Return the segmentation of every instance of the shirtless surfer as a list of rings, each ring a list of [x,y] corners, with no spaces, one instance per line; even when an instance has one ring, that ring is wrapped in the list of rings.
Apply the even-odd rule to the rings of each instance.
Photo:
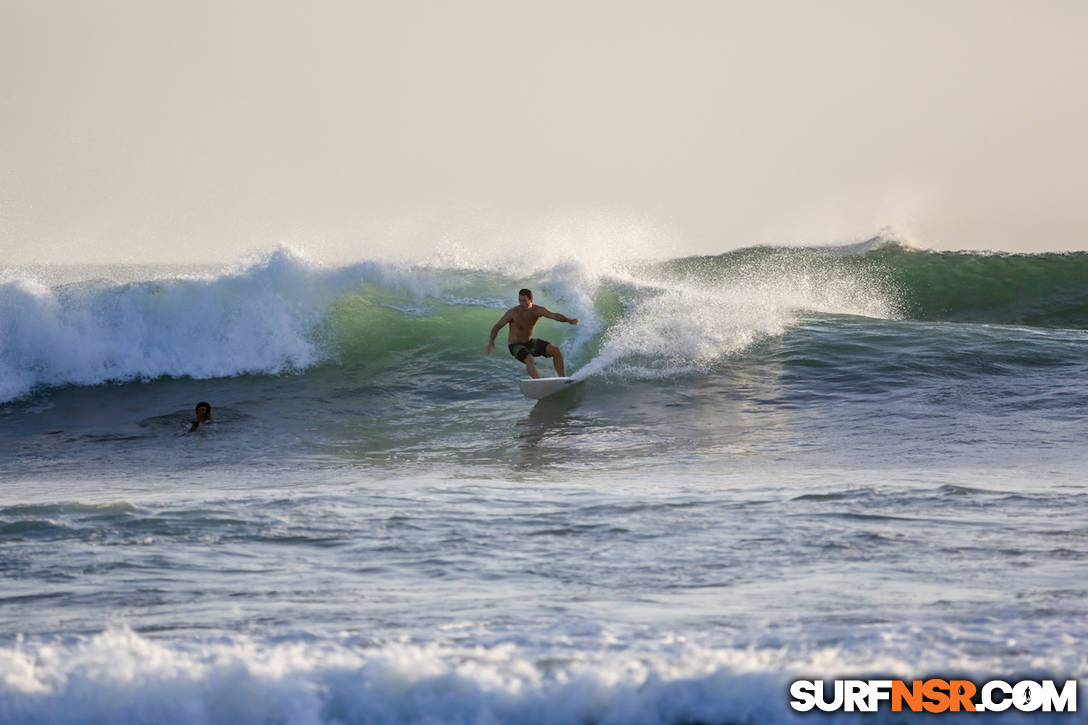
[[[528,289],[520,289],[518,298],[519,305],[509,309],[492,329],[487,350],[488,355],[494,349],[496,336],[503,326],[509,324],[508,343],[509,353],[525,364],[528,374],[534,379],[540,377],[535,365],[534,356],[542,356],[552,358],[557,376],[565,377],[564,359],[559,347],[546,341],[532,338],[533,331],[541,316],[561,322],[577,325],[579,321],[551,311],[544,307],[533,303],[533,293]]]

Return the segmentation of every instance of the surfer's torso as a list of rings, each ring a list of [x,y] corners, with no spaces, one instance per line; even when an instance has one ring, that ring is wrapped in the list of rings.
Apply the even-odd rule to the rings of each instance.
[[[512,308],[507,313],[510,317],[508,336],[508,344],[527,343],[532,337],[533,331],[539,320],[548,310],[542,306],[534,305],[526,308],[519,305]]]

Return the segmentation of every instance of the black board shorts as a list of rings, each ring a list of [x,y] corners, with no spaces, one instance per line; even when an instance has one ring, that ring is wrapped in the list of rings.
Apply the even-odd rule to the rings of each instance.
[[[544,356],[546,349],[550,343],[544,340],[532,338],[524,343],[517,343],[508,345],[509,350],[511,355],[517,358],[519,361],[524,363],[526,357],[530,355],[535,356]]]

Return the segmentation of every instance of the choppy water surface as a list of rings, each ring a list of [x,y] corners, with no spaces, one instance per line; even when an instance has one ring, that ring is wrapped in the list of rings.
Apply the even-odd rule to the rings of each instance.
[[[506,354],[484,355],[488,332],[523,282],[498,269],[411,267],[374,262],[335,268],[309,264],[284,250],[244,269],[49,279],[42,270],[7,270],[0,282],[0,623],[0,720],[15,722],[443,722],[758,723],[791,721],[786,686],[794,677],[851,675],[1073,678],[1088,673],[1085,565],[1088,552],[1088,492],[1084,485],[1088,268],[1084,255],[937,254],[876,242],[846,249],[749,249],[716,257],[598,268],[567,264],[534,271],[538,302],[583,320],[577,328],[544,321],[537,333],[562,345],[581,385],[536,405],[517,394],[518,364]],[[185,433],[197,400],[211,401],[216,422]],[[1010,712],[997,722],[1041,721]]]

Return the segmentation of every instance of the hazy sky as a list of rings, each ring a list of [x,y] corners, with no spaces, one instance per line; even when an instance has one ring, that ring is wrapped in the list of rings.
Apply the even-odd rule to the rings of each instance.
[[[891,226],[921,247],[1029,251],[1088,249],[1088,2],[1039,2],[859,2],[407,1],[0,0],[0,263],[80,261],[215,261],[286,241],[330,259],[423,253],[437,245],[549,244],[549,233],[578,237],[584,227],[616,244],[651,244],[670,254],[719,252],[754,243],[823,243],[858,240]]]

